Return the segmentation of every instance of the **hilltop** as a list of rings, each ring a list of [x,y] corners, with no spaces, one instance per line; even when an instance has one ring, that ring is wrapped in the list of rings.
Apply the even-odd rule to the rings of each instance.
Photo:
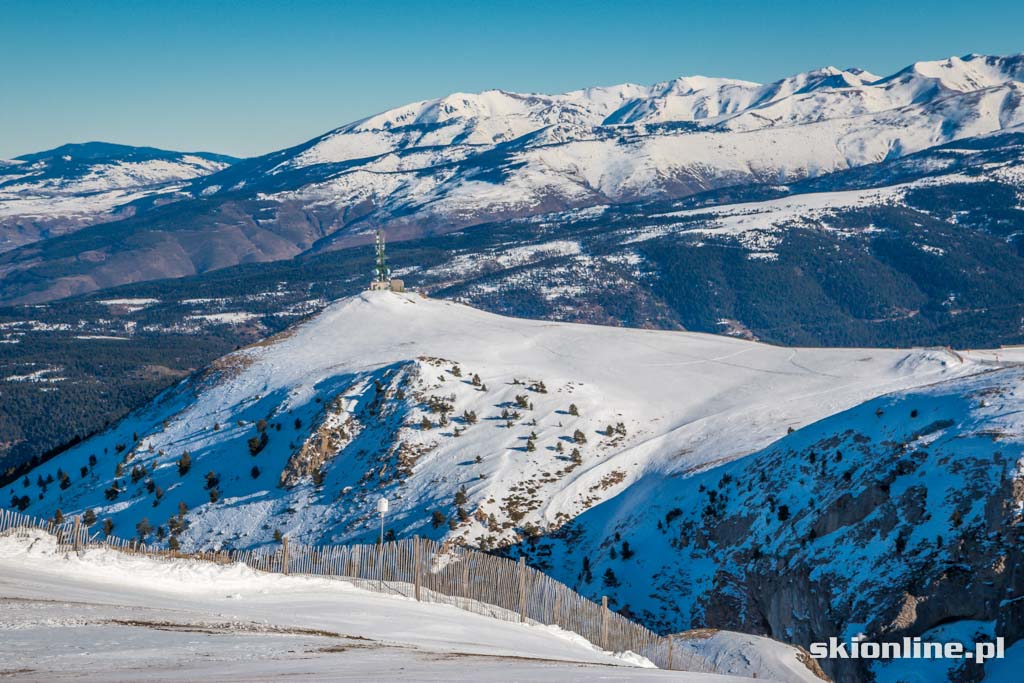
[[[697,471],[745,456],[810,423],[884,393],[977,373],[1002,364],[1009,352],[958,353],[947,350],[813,349],[786,348],[706,334],[623,329],[505,318],[451,302],[379,291],[341,300],[312,319],[266,341],[224,357],[111,428],[56,457],[10,488],[13,499],[34,514],[93,512],[128,535],[145,518],[152,532],[175,537],[185,548],[242,547],[270,543],[278,531],[305,542],[341,542],[373,538],[377,532],[374,503],[381,494],[394,501],[388,527],[401,537],[415,533],[489,548],[558,527],[598,503],[618,495],[642,479]]]

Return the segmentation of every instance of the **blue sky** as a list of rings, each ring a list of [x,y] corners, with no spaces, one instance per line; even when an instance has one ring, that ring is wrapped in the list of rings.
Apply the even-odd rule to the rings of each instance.
[[[0,159],[74,141],[98,140],[250,156],[298,143],[344,123],[404,103],[456,92],[490,89],[549,92],[629,81],[647,83],[695,73],[767,81],[819,66],[859,66],[884,75],[915,61],[970,53],[1006,54],[1024,51],[1024,2],[898,2],[705,1],[445,2],[193,1],[0,0]]]

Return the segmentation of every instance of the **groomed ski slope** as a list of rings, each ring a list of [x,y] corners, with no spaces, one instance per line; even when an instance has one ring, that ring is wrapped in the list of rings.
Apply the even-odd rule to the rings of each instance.
[[[707,334],[615,328],[506,318],[455,303],[380,291],[342,300],[288,333],[222,359],[215,372],[184,383],[106,433],[90,439],[34,471],[32,477],[73,473],[66,491],[51,485],[26,511],[41,516],[94,509],[99,519],[113,519],[116,534],[129,534],[143,516],[157,526],[187,504],[189,527],[180,537],[183,547],[247,547],[270,542],[275,528],[306,544],[371,540],[378,532],[375,502],[382,493],[393,501],[387,524],[396,534],[458,537],[469,543],[515,541],[518,527],[531,523],[549,529],[620,493],[643,476],[695,471],[755,452],[787,433],[882,394],[981,372],[1024,357],[1024,350],[957,352],[942,350],[784,348]],[[280,486],[281,472],[303,443],[321,443],[315,429],[322,424],[344,425],[348,435],[329,454],[319,487],[307,477],[294,486]],[[426,406],[431,397],[451,400],[451,422],[445,427]],[[269,443],[254,458],[246,445],[265,418]],[[118,462],[124,462],[117,501],[104,498]],[[451,500],[465,486],[468,518],[456,519]],[[218,476],[219,500],[210,504],[205,477],[208,471]],[[185,450],[192,454],[192,473],[181,477],[176,461]],[[429,524],[434,509],[448,515],[454,526]],[[99,463],[80,479],[78,473],[93,453]],[[133,483],[127,472],[143,466],[147,476]],[[621,423],[626,434],[604,435],[607,426]],[[146,492],[149,479],[164,492],[158,499]],[[532,408],[516,408],[516,396],[526,396]],[[467,410],[477,414],[475,425],[460,421]],[[529,384],[542,381],[547,392],[529,391]],[[517,419],[502,419],[504,409],[522,413]],[[569,463],[573,448],[581,451],[578,465]],[[408,474],[394,476],[405,457]],[[578,429],[587,443],[573,442]],[[475,373],[485,387],[472,386]]]
[[[442,605],[417,603],[411,599],[362,591],[343,581],[256,573],[244,567],[187,561],[163,562],[94,549],[80,556],[58,556],[53,537],[33,531],[25,538],[0,536],[0,676],[27,681],[269,681],[289,677],[300,680],[520,681],[667,680],[701,683],[737,683],[751,678],[659,671],[635,655],[616,656],[599,650],[577,635],[554,628],[501,621]]]

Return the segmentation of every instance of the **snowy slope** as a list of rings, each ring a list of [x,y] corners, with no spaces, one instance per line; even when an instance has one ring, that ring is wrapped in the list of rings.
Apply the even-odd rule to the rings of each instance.
[[[701,656],[717,673],[783,681],[799,681],[803,683],[820,683],[825,676],[808,654],[788,645],[760,636],[714,629],[697,629],[674,635],[674,646],[680,648],[681,652],[691,651]]]
[[[70,144],[42,152],[24,155],[0,164],[0,250],[6,250],[37,239],[64,233],[98,222],[128,215],[117,211],[132,202],[146,198],[167,200],[190,180],[227,168],[234,158],[206,153],[182,153],[149,148],[91,142],[82,144]]]
[[[601,651],[577,635],[557,628],[501,621],[443,605],[418,603],[405,597],[366,592],[340,580],[261,574],[244,567],[185,561],[161,562],[99,550],[64,557],[57,554],[52,537],[33,532],[28,538],[0,537],[0,628],[5,632],[0,652],[0,671],[19,680],[157,681],[186,679],[253,681],[298,676],[305,680],[569,680],[679,680],[713,683],[731,683],[749,678],[657,671],[631,655],[617,656]]]
[[[588,511],[553,536],[524,544],[521,549],[555,576],[592,595],[609,594],[615,606],[667,631],[708,626],[765,634],[803,646],[839,634],[846,638],[864,632],[870,640],[897,640],[905,635],[972,643],[998,634],[1011,644],[1022,637],[1022,591],[1014,569],[1021,564],[1021,506],[1024,499],[1024,370],[1013,367],[879,397],[799,430],[747,458],[685,477],[647,476],[622,495]],[[906,677],[914,667],[906,663],[876,666],[880,681],[939,679]],[[866,672],[850,662],[822,662],[828,672],[848,680],[862,680]],[[943,679],[959,662],[935,663]],[[963,670],[949,680],[966,680]]]
[[[276,528],[304,542],[364,540],[376,534],[375,500],[382,493],[393,500],[390,527],[396,534],[452,538],[486,548],[558,527],[594,505],[627,490],[638,481],[698,470],[752,453],[797,428],[886,392],[980,372],[1021,353],[955,353],[947,350],[789,349],[704,334],[619,329],[503,318],[453,303],[390,293],[369,293],[336,303],[314,319],[274,339],[223,358],[207,372],[178,386],[117,426],[46,463],[9,493],[36,515],[93,511],[128,536],[142,518],[175,533],[185,547],[246,547],[270,542]],[[188,450],[192,467],[182,476],[177,463]],[[187,529],[175,521],[181,504],[187,509]]]

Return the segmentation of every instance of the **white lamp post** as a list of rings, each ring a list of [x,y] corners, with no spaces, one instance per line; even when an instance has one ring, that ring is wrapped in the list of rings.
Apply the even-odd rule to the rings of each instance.
[[[384,541],[384,519],[385,515],[389,510],[389,502],[386,498],[382,497],[377,500],[377,511],[379,512],[381,520],[380,543],[383,548]]]
[[[384,531],[384,520],[385,514],[389,509],[389,503],[386,498],[382,497],[377,500],[377,511],[379,512],[381,520],[380,543],[378,551],[379,557],[378,562],[379,584],[381,590],[383,590],[383,571]]]

